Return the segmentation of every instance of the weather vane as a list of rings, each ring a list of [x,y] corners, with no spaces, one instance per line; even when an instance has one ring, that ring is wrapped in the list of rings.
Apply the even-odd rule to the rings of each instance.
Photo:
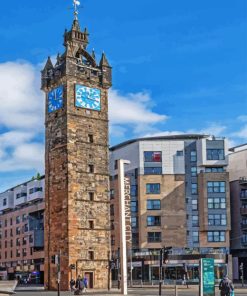
[[[74,12],[74,16],[76,21],[78,18],[78,7],[80,4],[81,3],[77,0],[73,0]]]

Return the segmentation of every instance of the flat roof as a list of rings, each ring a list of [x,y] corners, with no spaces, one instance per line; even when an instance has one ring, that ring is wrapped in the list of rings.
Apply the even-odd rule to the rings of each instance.
[[[247,148],[247,143],[242,143],[244,144],[240,144],[240,145],[229,148],[229,151],[234,152],[236,151],[234,150],[241,151],[239,150],[238,149],[238,148],[242,148],[242,147],[246,146],[246,150]]]
[[[143,141],[151,141],[170,140],[196,140],[209,137],[209,135],[201,134],[179,134],[177,135],[159,136],[151,137],[147,137],[131,139],[123,142],[114,146],[110,147],[110,151],[113,151],[128,145],[136,142]]]
[[[38,177],[34,177],[31,179],[22,183],[8,189],[2,192],[0,192],[0,194],[10,191],[12,191],[16,188],[20,186],[25,185],[30,182],[36,180],[40,180],[45,178],[45,175],[41,175],[39,179],[36,178]]]

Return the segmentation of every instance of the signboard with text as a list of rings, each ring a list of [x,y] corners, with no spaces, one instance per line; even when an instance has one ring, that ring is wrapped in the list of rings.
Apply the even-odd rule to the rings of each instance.
[[[214,259],[210,258],[205,258],[200,260],[200,272],[201,270],[200,277],[200,296],[215,296],[215,280],[214,263]]]
[[[131,206],[130,185],[130,179],[127,177],[125,177],[124,180],[124,191],[125,209],[125,220],[126,232],[125,230],[126,235],[126,239],[127,249],[131,250],[132,248],[132,237],[131,218]]]

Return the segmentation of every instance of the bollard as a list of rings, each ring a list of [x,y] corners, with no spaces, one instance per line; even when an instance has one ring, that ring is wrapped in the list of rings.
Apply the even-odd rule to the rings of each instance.
[[[178,289],[176,283],[175,286],[175,296],[178,296]]]

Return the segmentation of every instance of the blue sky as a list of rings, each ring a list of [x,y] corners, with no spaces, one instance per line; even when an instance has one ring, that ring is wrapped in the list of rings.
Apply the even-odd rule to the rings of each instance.
[[[99,57],[104,50],[113,68],[113,87],[109,96],[110,114],[110,143],[115,144],[127,139],[140,136],[190,132],[206,133],[229,137],[231,145],[247,143],[247,0],[188,1],[140,0],[131,1],[95,0],[81,0],[82,6],[79,17],[81,27],[87,26],[90,34],[89,52],[93,47]],[[63,53],[62,38],[65,28],[70,28],[73,19],[72,0],[27,0],[23,1],[13,0],[11,2],[1,1],[0,34],[0,161],[0,192],[33,176],[38,171],[43,172],[44,134],[44,97],[40,90],[40,71],[44,62],[48,55],[55,56],[58,52]]]

